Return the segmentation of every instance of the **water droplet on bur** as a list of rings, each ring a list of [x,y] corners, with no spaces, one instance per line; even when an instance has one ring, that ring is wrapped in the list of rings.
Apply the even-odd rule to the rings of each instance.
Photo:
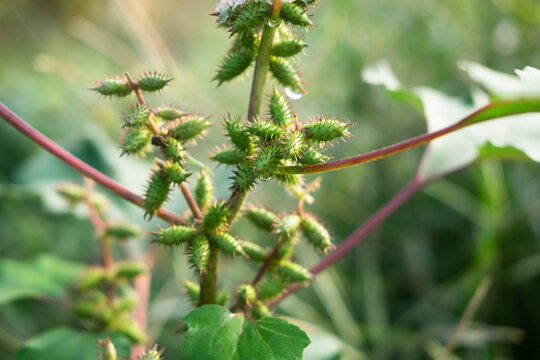
[[[268,182],[272,180],[272,179],[271,175],[270,177],[260,177],[260,180],[264,182]]]
[[[276,28],[281,24],[281,20],[279,17],[274,19],[275,18],[270,19],[267,23],[267,27],[268,26],[272,28]]]
[[[150,213],[146,212],[143,217],[144,220],[148,222],[152,219],[153,216]]]
[[[290,89],[291,88],[286,87],[284,90],[286,95],[292,100],[298,100],[302,98],[303,96],[304,95],[300,92],[295,92]]]

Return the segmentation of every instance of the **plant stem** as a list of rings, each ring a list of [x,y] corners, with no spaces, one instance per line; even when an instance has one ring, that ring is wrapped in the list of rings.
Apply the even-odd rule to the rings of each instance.
[[[123,187],[112,179],[79,159],[31,126],[14,113],[0,101],[0,116],[20,132],[59,159],[80,173],[88,177],[122,198],[134,204],[139,207],[144,207],[144,199]],[[181,225],[186,223],[184,218],[168,210],[161,208],[157,213],[158,217],[171,224],[176,224]]]
[[[290,166],[278,168],[278,172],[284,174],[311,174],[328,172],[350,167],[382,158],[411,149],[418,146],[425,144],[435,139],[468,126],[461,121],[458,123],[434,132],[421,135],[392,145],[348,158],[338,160],[315,165],[301,166]]]
[[[151,272],[149,271],[148,273],[137,276],[134,280],[134,288],[137,294],[138,301],[133,313],[133,319],[138,325],[141,330],[146,334],[147,332],[147,311],[150,292],[151,280]],[[143,344],[133,344],[131,348],[131,355],[133,358],[142,354],[147,347]],[[153,266],[153,254],[148,251],[144,260],[144,261],[150,270]]]
[[[96,235],[99,241],[100,245],[101,258],[103,267],[108,274],[114,268],[114,260],[111,252],[110,243],[105,234],[107,225],[100,215],[99,212],[92,202],[91,197],[93,186],[93,182],[91,179],[84,177],[85,189],[85,200],[89,213],[90,220],[95,230]],[[114,283],[108,283],[106,287],[107,301],[108,299],[109,306],[112,306],[114,301],[116,289]]]
[[[200,209],[186,184],[184,182],[180,184],[180,188],[193,214],[195,219],[199,219],[202,217],[202,213]]]
[[[259,270],[257,274],[253,280],[252,281],[252,285],[255,286],[263,277],[266,272],[270,267],[272,263],[277,255],[279,251],[281,246],[281,242],[278,241],[278,242],[274,247],[266,260]]]
[[[320,262],[309,270],[315,276],[332,265],[343,257],[351,250],[362,241],[375,229],[426,184],[426,183],[415,176],[411,182],[407,185],[373,215],[331,253],[320,261]],[[283,293],[278,297],[270,301],[267,305],[274,306],[281,301],[295,292],[303,286],[299,283],[292,285]]]

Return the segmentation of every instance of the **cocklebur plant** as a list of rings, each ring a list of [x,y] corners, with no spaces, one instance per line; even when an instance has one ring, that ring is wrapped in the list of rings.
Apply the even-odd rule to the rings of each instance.
[[[94,90],[105,97],[135,99],[122,117],[124,131],[120,143],[124,156],[156,156],[143,198],[133,194],[63,151],[29,127],[4,107],[0,106],[2,116],[24,133],[75,168],[124,198],[143,208],[147,219],[157,216],[169,222],[170,226],[152,231],[153,242],[164,247],[183,250],[199,281],[184,281],[185,295],[196,308],[181,320],[187,327],[183,354],[190,359],[282,358],[299,360],[310,340],[300,328],[272,314],[275,305],[301,287],[315,280],[315,276],[341,258],[423,186],[486,156],[500,155],[506,146],[514,147],[534,161],[540,161],[536,139],[532,143],[513,138],[501,139],[500,134],[516,133],[484,130],[480,137],[471,126],[502,117],[510,117],[509,123],[522,123],[529,132],[537,128],[540,105],[540,91],[533,89],[505,97],[489,87],[490,81],[480,81],[494,96],[477,96],[474,103],[463,103],[426,89],[407,89],[380,67],[365,70],[364,78],[375,84],[386,86],[390,92],[400,91],[421,105],[429,124],[429,133],[381,149],[340,160],[330,161],[325,153],[326,145],[349,137],[350,122],[326,115],[308,117],[296,113],[283,93],[306,91],[296,61],[307,45],[297,36],[295,30],[314,27],[309,14],[316,1],[278,1],[232,0],[219,2],[214,12],[219,24],[231,34],[232,44],[214,78],[218,85],[245,76],[254,63],[252,91],[247,116],[232,114],[212,122],[222,124],[227,141],[210,154],[211,159],[230,170],[229,198],[216,199],[215,192],[223,184],[213,184],[211,168],[197,166],[188,149],[208,131],[210,120],[204,116],[191,114],[172,105],[151,106],[145,99],[145,93],[161,93],[174,84],[169,77],[157,72],[149,72],[134,79],[127,73],[99,81]],[[424,144],[459,130],[463,131],[431,143],[413,181],[335,248],[330,233],[316,216],[304,210],[321,182],[307,182],[303,175],[336,170],[377,159]],[[298,199],[297,209],[279,215],[267,208],[246,203],[246,197],[260,181],[278,181]],[[250,263],[259,270],[253,279],[247,279],[230,291],[218,288],[219,256],[225,256]],[[113,276],[99,267],[86,270],[86,279],[78,280],[83,291],[98,289],[103,300]],[[251,239],[240,238],[231,230],[233,221],[244,216],[256,229],[272,239],[273,247],[268,248]],[[295,246],[303,240],[326,257],[309,270],[295,260]],[[191,212],[183,217],[164,210],[162,206],[174,193],[175,186],[179,188]],[[120,342],[102,337],[102,358],[117,358],[113,345]],[[147,351],[131,351],[135,358],[160,358],[162,353],[152,348]],[[275,80],[273,90],[266,95],[262,92],[268,73]],[[538,70],[528,69],[518,74],[525,80],[538,75]],[[486,74],[469,64],[468,70],[478,79]],[[128,277],[138,271],[126,268],[120,273]],[[525,87],[516,78],[512,89]],[[462,148],[478,150],[463,155]],[[93,300],[92,296],[84,294],[83,300]],[[122,332],[122,328],[114,327],[109,329]],[[126,233],[117,229],[114,234]],[[96,315],[92,307],[92,321]],[[525,114],[531,118],[516,117]]]

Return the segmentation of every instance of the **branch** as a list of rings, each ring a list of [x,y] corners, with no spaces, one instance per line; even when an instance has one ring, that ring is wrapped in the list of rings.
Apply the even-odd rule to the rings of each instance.
[[[92,179],[115,194],[139,207],[144,207],[144,199],[120,185],[112,179],[84,162],[67,151],[24,121],[14,113],[0,101],[0,116],[20,132],[59,159],[80,173]],[[162,208],[157,212],[157,216],[171,224],[185,224],[184,218],[168,210]]]
[[[426,184],[426,183],[416,177],[373,215],[331,253],[320,261],[320,262],[309,270],[315,276],[332,265],[343,257],[351,250],[362,241],[375,229]],[[267,306],[274,306],[298,290],[303,286],[299,282],[292,285],[283,293],[278,297],[268,302]]]
[[[414,148],[427,143],[433,140],[471,125],[508,116],[536,112],[540,112],[540,99],[532,98],[505,100],[493,102],[475,111],[463,119],[452,125],[434,132],[425,134],[379,149],[362,154],[347,158],[316,165],[302,166],[291,166],[278,168],[278,172],[284,174],[310,174],[327,172],[341,169],[372,161]]]

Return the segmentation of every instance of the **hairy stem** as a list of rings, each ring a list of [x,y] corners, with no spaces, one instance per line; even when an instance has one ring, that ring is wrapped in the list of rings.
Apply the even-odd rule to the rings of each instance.
[[[426,183],[416,177],[373,215],[331,253],[309,270],[315,276],[332,265],[343,257],[363,240],[384,221],[426,184]],[[298,283],[290,286],[282,295],[270,301],[267,305],[274,306],[281,301],[295,292],[303,286]]]
[[[144,199],[120,185],[112,179],[84,162],[67,151],[24,121],[14,113],[0,101],[0,116],[20,132],[59,159],[80,173],[88,177],[117,195],[122,198],[142,208],[144,207]],[[181,225],[186,223],[184,218],[168,210],[162,208],[157,212],[157,216],[171,224],[176,224]]]

